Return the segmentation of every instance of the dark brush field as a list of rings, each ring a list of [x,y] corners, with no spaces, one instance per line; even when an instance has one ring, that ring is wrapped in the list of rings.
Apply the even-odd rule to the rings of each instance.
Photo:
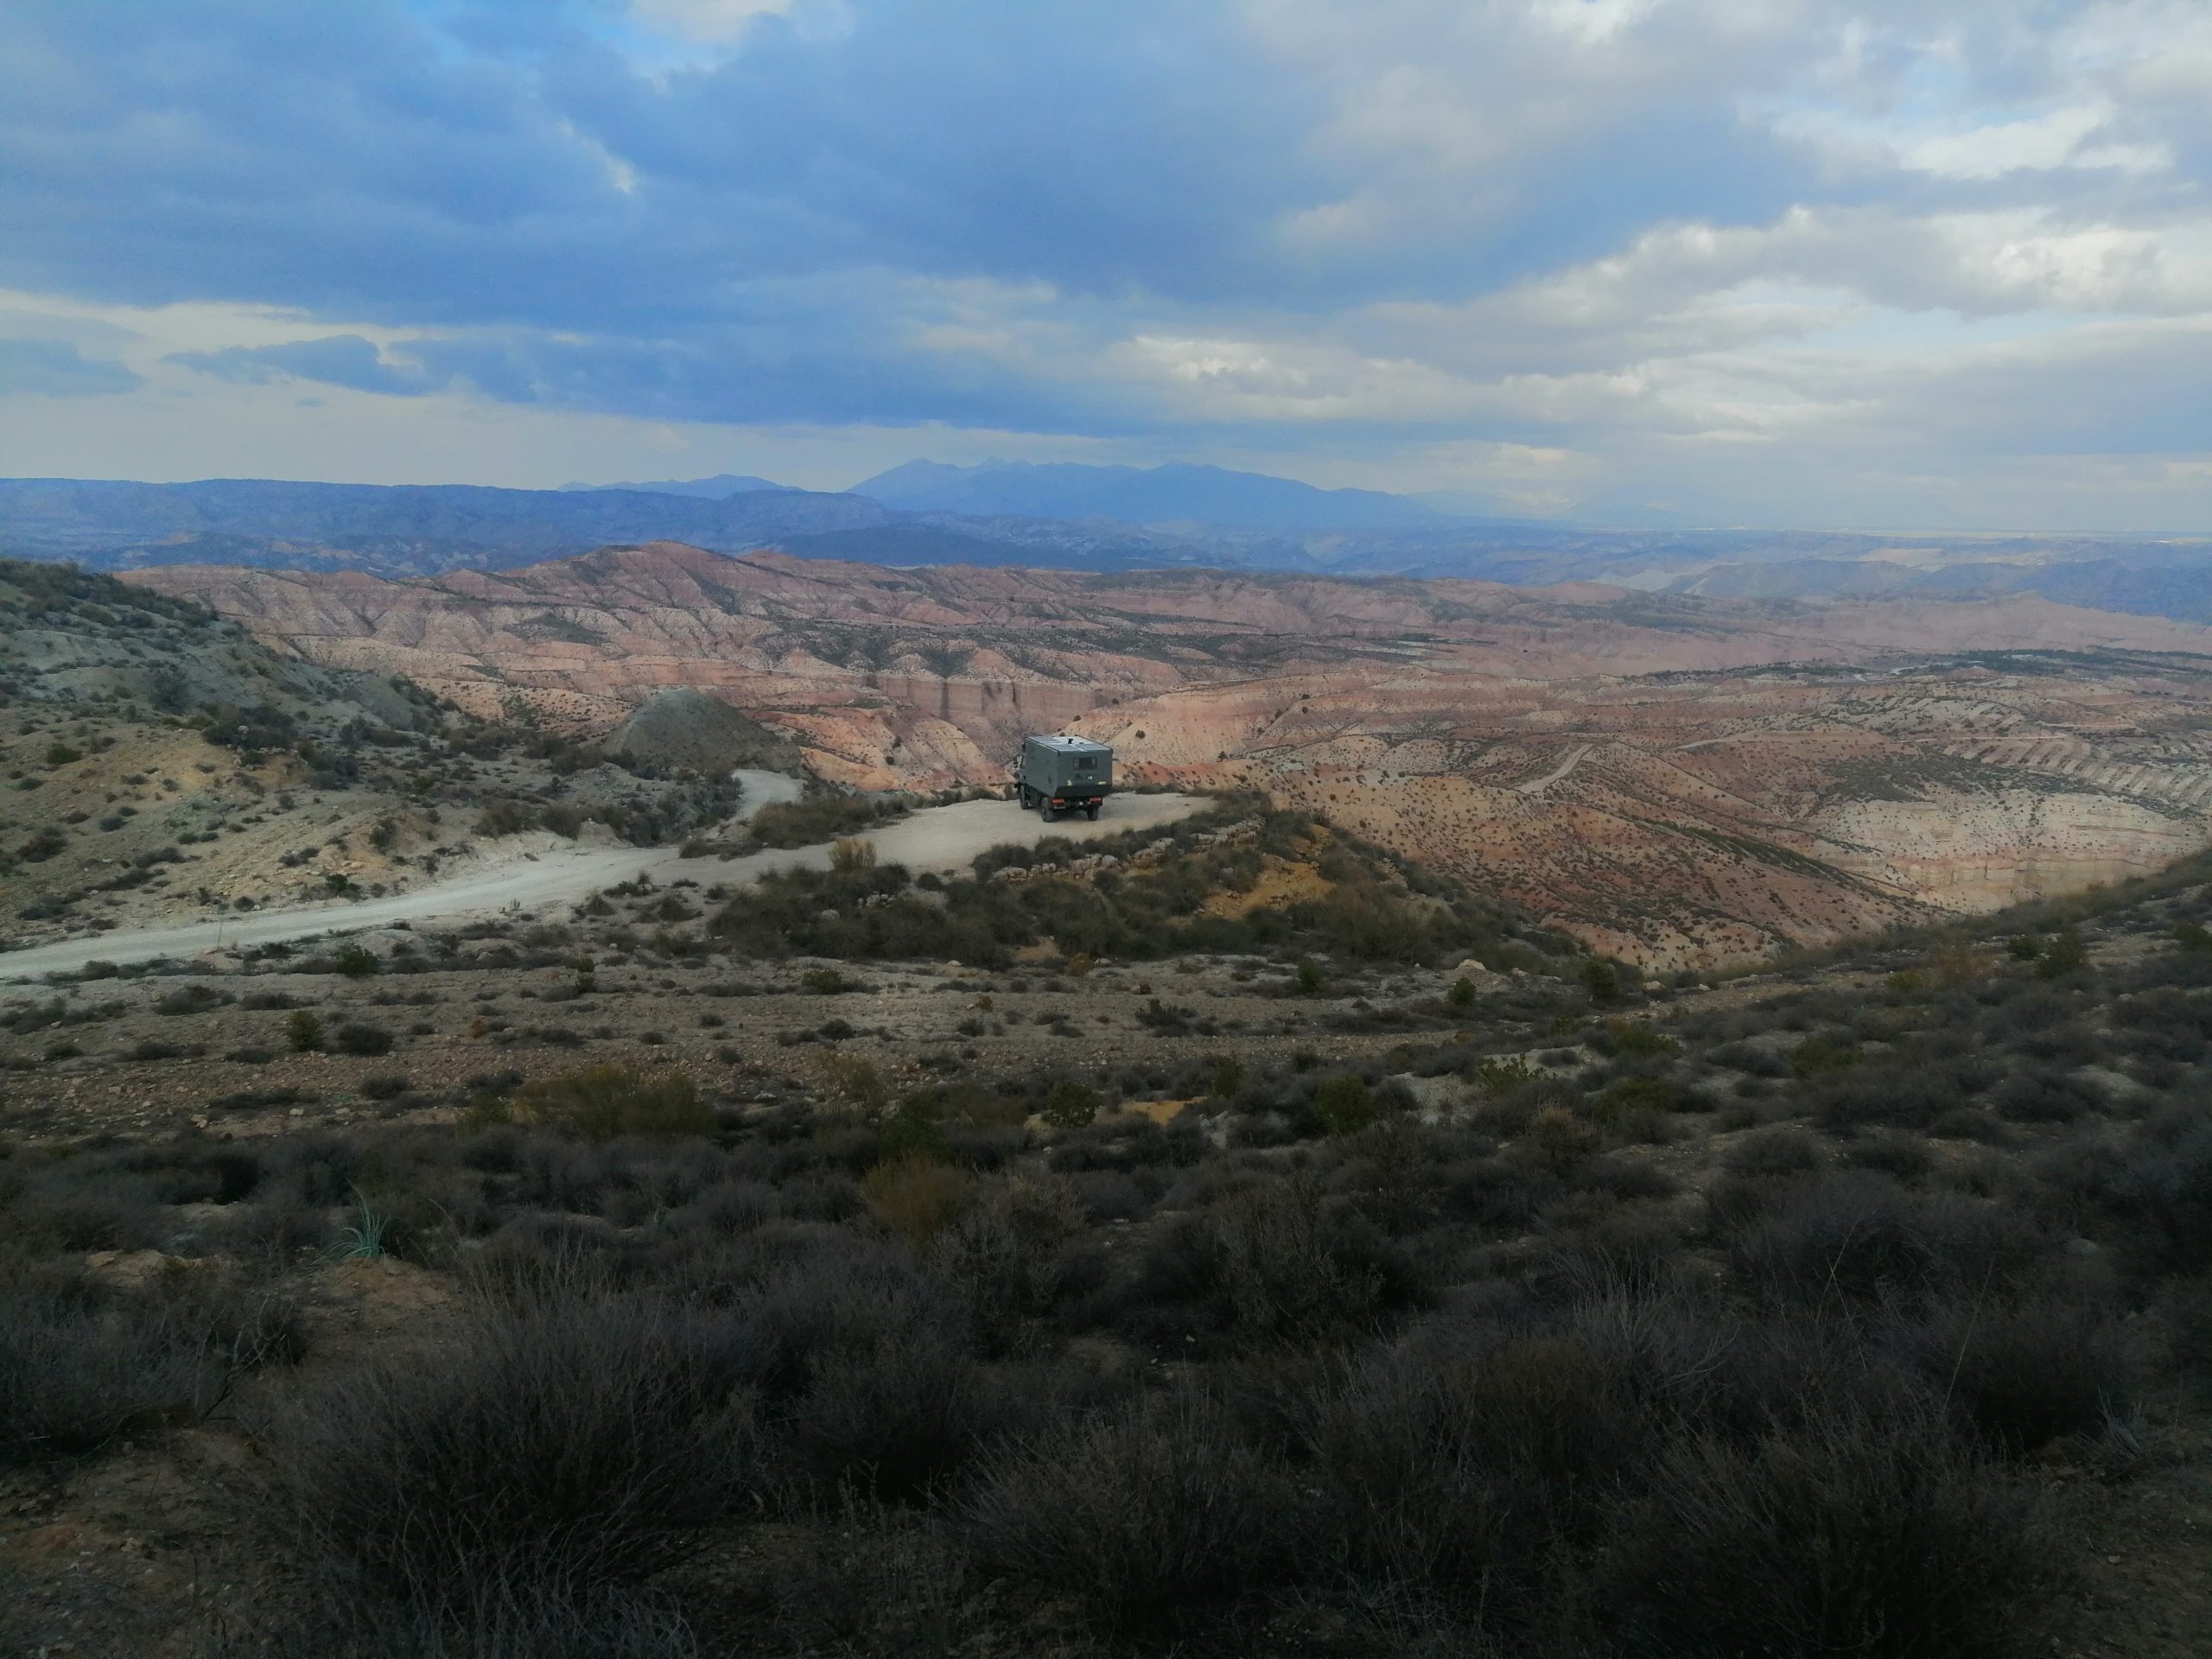
[[[748,893],[619,889],[565,917],[7,991],[0,1271],[0,1649],[172,1655],[1220,1654],[1582,1656],[2199,1654],[2212,1636],[2202,1529],[2212,1523],[2212,892],[2204,862],[1966,932],[1902,935],[1722,984],[1642,981],[1471,892],[1306,818],[1233,802],[1111,854],[1004,853],[932,887],[850,857]]]

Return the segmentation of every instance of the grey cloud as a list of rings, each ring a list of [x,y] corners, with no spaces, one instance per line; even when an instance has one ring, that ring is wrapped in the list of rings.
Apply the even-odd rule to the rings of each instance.
[[[392,394],[418,393],[436,389],[439,383],[417,365],[385,359],[376,345],[360,335],[346,334],[257,347],[231,346],[213,351],[169,353],[163,360],[223,379],[250,384],[264,384],[281,379],[311,380],[359,391]]]
[[[52,339],[0,338],[0,394],[25,392],[51,397],[73,397],[117,393],[129,391],[142,384],[142,377],[120,361],[86,356],[73,342]]]

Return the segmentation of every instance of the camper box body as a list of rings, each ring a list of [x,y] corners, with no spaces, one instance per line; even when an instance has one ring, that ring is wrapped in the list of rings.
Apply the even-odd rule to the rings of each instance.
[[[1113,754],[1110,747],[1080,738],[1032,735],[1023,741],[1016,772],[1018,797],[1024,809],[1034,808],[1047,823],[1064,811],[1082,810],[1095,820],[1111,785]]]

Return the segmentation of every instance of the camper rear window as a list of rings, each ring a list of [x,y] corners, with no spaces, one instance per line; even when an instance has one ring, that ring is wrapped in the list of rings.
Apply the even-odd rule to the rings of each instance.
[[[1076,764],[1078,770],[1090,770],[1094,768],[1094,760],[1092,757],[1085,756],[1078,758]]]

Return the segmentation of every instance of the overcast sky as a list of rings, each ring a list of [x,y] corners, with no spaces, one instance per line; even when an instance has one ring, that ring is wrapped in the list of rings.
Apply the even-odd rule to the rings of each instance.
[[[1337,485],[1463,493],[1469,505],[1604,523],[2212,529],[2212,0],[10,0],[0,7],[0,474],[172,479],[219,475],[531,485],[741,471],[835,488],[908,457],[1210,461]]]

